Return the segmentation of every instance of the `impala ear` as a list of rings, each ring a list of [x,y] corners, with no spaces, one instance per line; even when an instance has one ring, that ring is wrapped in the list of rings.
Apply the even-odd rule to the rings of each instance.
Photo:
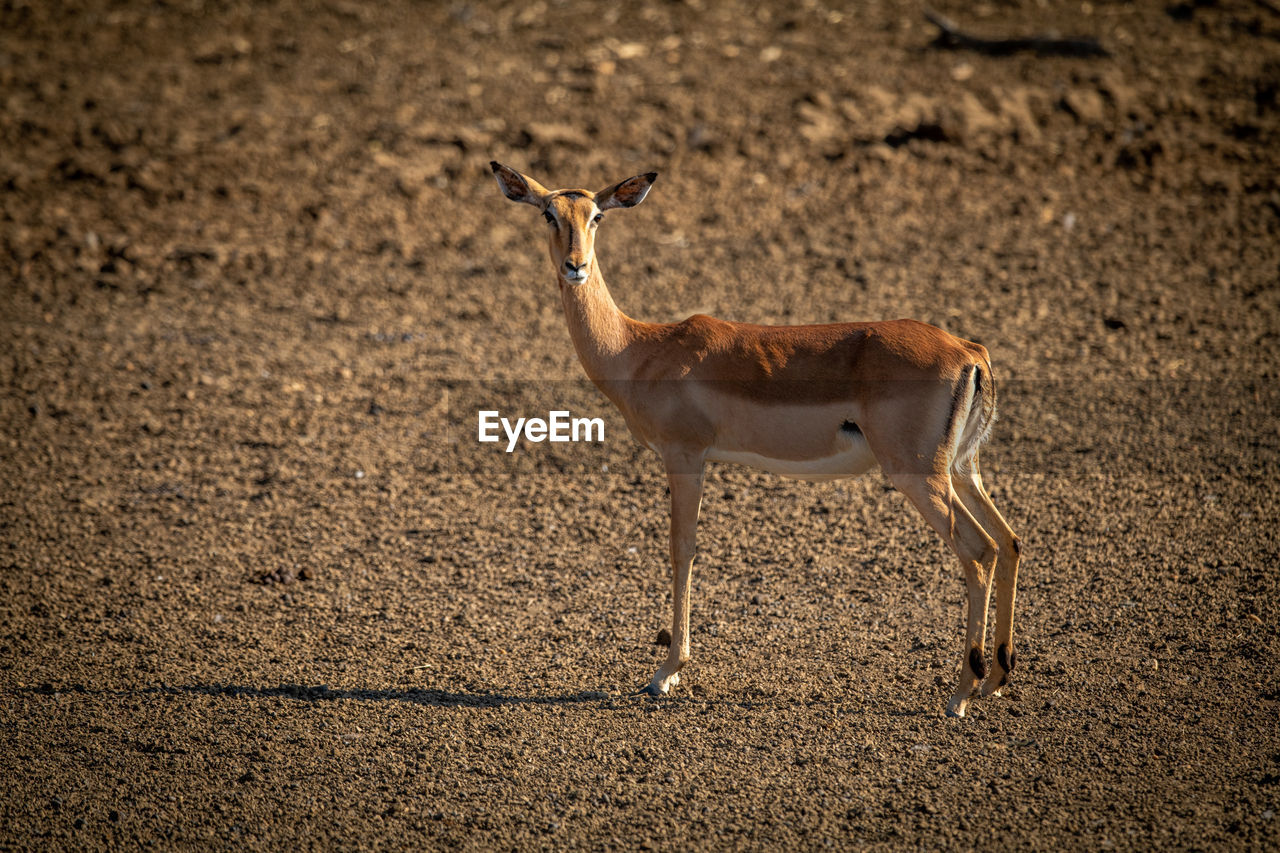
[[[633,177],[598,192],[595,199],[598,209],[602,211],[618,208],[627,208],[636,206],[643,201],[658,176],[657,172],[650,172],[642,175]]]
[[[542,209],[544,198],[548,195],[548,191],[536,181],[496,161],[491,161],[490,166],[499,185],[506,197],[513,201],[527,203]]]

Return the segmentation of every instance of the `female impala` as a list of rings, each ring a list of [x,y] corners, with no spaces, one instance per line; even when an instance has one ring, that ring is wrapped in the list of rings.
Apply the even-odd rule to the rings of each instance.
[[[705,461],[740,462],[790,477],[814,479],[853,477],[879,466],[960,559],[967,585],[968,615],[961,678],[946,711],[960,717],[980,683],[982,696],[998,693],[1015,665],[1012,626],[1020,543],[983,488],[977,455],[995,416],[995,392],[987,350],[934,327],[910,320],[783,327],[730,323],[699,314],[674,324],[651,324],[630,319],[613,303],[593,253],[596,230],[606,211],[639,205],[657,177],[656,172],[634,177],[599,191],[548,189],[508,167],[492,161],[494,175],[507,198],[535,206],[547,221],[550,253],[572,340],[587,375],[621,412],[635,437],[662,457],[670,488],[674,615],[668,656],[643,692],[659,697],[679,682],[679,672],[689,659],[689,588]],[[996,662],[988,676],[983,650],[993,576],[997,591]]]

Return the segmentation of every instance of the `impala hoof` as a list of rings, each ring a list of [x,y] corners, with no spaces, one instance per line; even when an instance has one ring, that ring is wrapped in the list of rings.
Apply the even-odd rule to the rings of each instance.
[[[946,712],[947,717],[954,718],[964,718],[972,694],[967,692],[962,694],[953,696],[947,705]]]
[[[999,696],[1002,690],[1008,683],[1011,675],[1007,669],[997,675],[994,673],[985,680],[981,686],[979,695],[982,697]]]
[[[677,686],[679,682],[679,673],[675,673],[662,680],[657,676],[648,684],[640,689],[635,695],[643,695],[652,698],[659,698],[667,696],[671,688]]]

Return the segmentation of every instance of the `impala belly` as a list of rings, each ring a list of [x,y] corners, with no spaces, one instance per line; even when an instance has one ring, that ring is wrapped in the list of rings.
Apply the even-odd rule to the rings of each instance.
[[[752,407],[752,411],[734,413],[740,416],[725,418],[720,425],[716,441],[708,450],[706,458],[712,461],[739,463],[790,478],[809,480],[824,480],[853,477],[866,473],[878,465],[862,432],[843,415],[843,407],[814,406],[810,407]]]
[[[709,451],[706,459],[713,461],[737,463],[764,470],[781,476],[805,480],[824,480],[848,478],[866,473],[876,466],[876,461],[863,439],[859,436],[849,449],[831,456],[814,459],[796,460],[772,458],[749,452],[719,450],[714,448]]]

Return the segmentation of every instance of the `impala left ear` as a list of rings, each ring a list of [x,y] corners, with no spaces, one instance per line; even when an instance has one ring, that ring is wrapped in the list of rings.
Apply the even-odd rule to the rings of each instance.
[[[541,209],[544,205],[544,199],[549,193],[543,186],[533,179],[495,161],[491,161],[490,165],[496,179],[505,196],[511,200],[530,204]]]
[[[642,175],[633,177],[598,192],[595,198],[597,207],[602,211],[618,208],[627,208],[636,206],[643,201],[658,176],[657,172],[650,172]]]

